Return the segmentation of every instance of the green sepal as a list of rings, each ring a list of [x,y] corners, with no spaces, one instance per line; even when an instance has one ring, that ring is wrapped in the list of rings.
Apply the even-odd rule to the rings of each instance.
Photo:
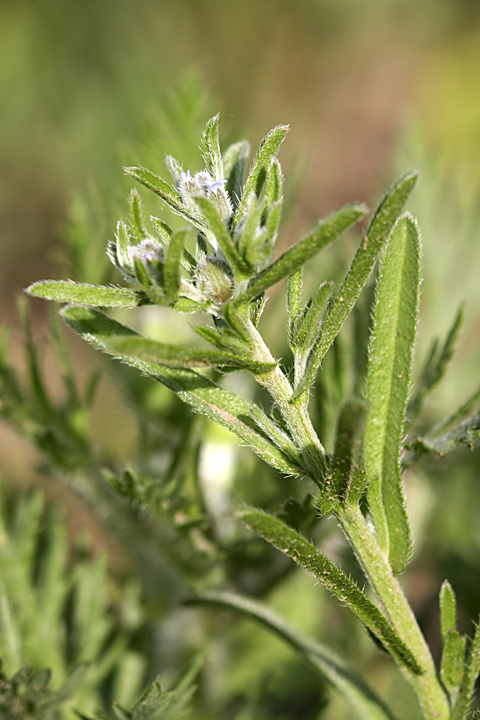
[[[285,252],[276,260],[250,280],[247,290],[236,299],[236,305],[248,302],[267,289],[281,280],[292,275],[324,248],[338,237],[343,232],[363,217],[368,210],[364,204],[350,204],[329,216],[316,227],[311,233]]]
[[[195,200],[207,222],[209,229],[215,238],[227,261],[231,267],[234,274],[237,279],[241,280],[252,275],[252,268],[241,256],[237,250],[233,241],[217,209],[213,203],[206,198],[198,196]]]
[[[278,126],[268,133],[262,141],[259,150],[248,175],[234,220],[235,225],[241,220],[246,210],[246,206],[251,193],[255,194],[257,198],[260,196],[267,177],[268,169],[276,155],[288,131],[288,126]]]
[[[140,197],[138,193],[135,189],[132,189],[130,195],[129,201],[130,207],[130,215],[132,227],[138,244],[149,236],[144,222],[142,206]]]
[[[133,264],[136,277],[138,281],[143,287],[147,294],[152,286],[152,279],[149,274],[145,265],[140,258],[135,256],[133,259]]]
[[[441,630],[442,640],[446,637],[448,631],[456,629],[456,600],[454,591],[447,579],[442,584],[439,597],[440,615]]]
[[[234,212],[236,211],[239,202],[242,195],[247,165],[250,152],[250,144],[245,139],[231,145],[226,151],[223,156],[223,160],[224,176],[227,181],[226,189],[231,201]]]
[[[268,207],[274,204],[283,200],[283,176],[280,164],[277,158],[274,158],[269,168],[267,177],[265,195],[265,200]]]
[[[31,296],[60,302],[95,307],[135,307],[146,303],[143,293],[120,287],[98,286],[70,281],[62,281],[47,280],[34,283],[24,291]]]
[[[299,396],[313,383],[317,371],[324,357],[333,343],[360,294],[390,233],[402,210],[406,201],[414,186],[417,179],[417,173],[413,172],[402,177],[391,189],[382,200],[372,219],[336,299],[324,323],[323,329],[315,350],[311,355],[303,378],[295,392],[295,397]]]
[[[405,566],[411,554],[411,541],[410,530],[403,493],[400,463],[406,408],[409,391],[418,312],[420,277],[420,246],[418,229],[413,219],[406,216],[399,220],[391,234],[378,281],[374,314],[374,324],[370,349],[366,396],[371,405],[365,433],[365,460],[369,484],[368,497],[370,511],[373,518],[380,546],[388,555],[394,572],[399,573]]]
[[[203,156],[206,168],[209,173],[216,181],[224,179],[224,172],[219,140],[219,116],[218,114],[207,122],[204,133],[203,140]]]
[[[385,649],[393,655],[398,662],[417,674],[422,674],[422,670],[413,654],[380,611],[348,577],[301,535],[276,518],[257,509],[247,508],[238,513],[241,520],[254,531],[279,550],[290,557],[299,565],[310,572],[346,606],[357,616],[381,643]]]
[[[164,222],[158,218],[154,216],[150,216],[150,220],[158,235],[164,245],[167,247],[173,234],[173,230]]]
[[[165,164],[171,175],[176,185],[177,185],[180,180],[181,176],[183,172],[183,168],[179,161],[171,155],[167,155],[165,159]]]
[[[337,691],[351,706],[360,720],[394,720],[393,716],[383,702],[369,686],[346,665],[343,659],[338,656],[328,647],[304,636],[278,616],[269,608],[264,605],[249,598],[230,593],[217,591],[203,591],[188,599],[186,604],[206,604],[236,611],[256,620],[272,631],[288,643],[296,650],[317,670],[328,680]]]
[[[166,255],[164,267],[164,292],[173,305],[177,300],[181,282],[181,262],[183,254],[183,248],[187,231],[183,230],[173,234],[169,243]]]
[[[358,501],[364,492],[366,483],[362,455],[365,424],[368,413],[368,403],[362,400],[354,399],[346,402],[341,409],[338,418],[333,455],[331,459],[329,471],[324,481],[320,501],[320,507],[322,514],[327,515],[335,511],[336,506]]]
[[[462,679],[464,668],[466,641],[465,637],[460,636],[459,632],[453,629],[449,629],[443,640],[443,648],[441,664],[441,676],[445,685],[450,692],[456,691]]]
[[[128,269],[131,264],[131,259],[129,253],[129,247],[136,243],[136,238],[132,237],[132,236],[124,222],[120,220],[117,224],[115,239],[116,239],[115,246],[116,257],[120,270]]]
[[[255,236],[260,223],[260,206],[257,197],[252,194],[246,206],[246,211],[241,223],[237,227],[235,235],[236,243],[240,254],[247,262],[251,262],[251,259],[254,255],[254,248]]]
[[[145,168],[139,167],[125,167],[124,170],[126,174],[132,177],[164,200],[176,213],[180,215],[195,227],[201,231],[205,231],[206,227],[202,218],[184,205],[177,191],[156,175]]]
[[[195,410],[205,415],[215,422],[228,429],[239,437],[266,462],[282,472],[295,475],[304,473],[302,468],[293,466],[290,460],[270,441],[256,429],[257,422],[251,413],[252,403],[246,402],[236,395],[222,388],[204,376],[190,369],[174,368],[151,362],[137,360],[121,353],[108,351],[107,346],[110,338],[122,336],[126,339],[139,337],[133,330],[110,318],[100,311],[85,307],[69,306],[62,310],[62,316],[69,326],[91,344],[111,354],[168,387]]]
[[[154,363],[174,368],[209,367],[218,367],[234,369],[248,369],[254,372],[261,372],[274,367],[275,363],[261,363],[232,353],[194,348],[183,346],[165,344],[139,336],[128,338],[112,336],[106,344],[106,350],[112,354],[120,354],[142,362]]]

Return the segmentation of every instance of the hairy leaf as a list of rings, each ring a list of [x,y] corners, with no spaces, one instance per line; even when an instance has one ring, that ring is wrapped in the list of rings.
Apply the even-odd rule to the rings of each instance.
[[[293,467],[291,461],[270,441],[256,429],[256,422],[251,414],[251,404],[228,391],[221,388],[207,378],[189,369],[167,367],[148,361],[142,361],[114,352],[115,356],[165,385],[178,394],[181,399],[203,414],[234,433],[250,446],[264,461],[283,472],[297,474],[302,472],[302,468]],[[88,341],[107,352],[107,345],[112,337],[138,338],[133,330],[117,322],[100,312],[92,309],[71,306],[63,309],[62,314],[68,324]]]
[[[106,350],[112,354],[121,354],[140,361],[156,363],[170,367],[180,368],[199,367],[226,367],[234,369],[249,369],[253,371],[263,371],[275,366],[275,363],[265,363],[257,362],[241,356],[226,352],[199,349],[186,346],[171,345],[162,343],[139,336],[129,338],[112,336],[106,343]]]
[[[354,612],[385,648],[389,652],[401,663],[417,674],[421,674],[422,670],[413,654],[379,610],[351,580],[311,544],[295,531],[276,518],[257,509],[246,509],[239,512],[239,516],[245,524],[278,549],[290,557],[298,564],[310,572],[332,592],[341,602]]]
[[[251,275],[253,269],[245,261],[238,252],[222,219],[213,203],[205,197],[196,197],[195,200],[207,221],[209,228],[216,240],[226,259],[230,265],[235,276],[240,280]]]
[[[411,552],[410,531],[403,494],[400,461],[406,407],[409,390],[418,311],[420,272],[420,250],[418,230],[414,221],[407,215],[397,223],[390,238],[378,282],[367,383],[367,399],[371,405],[365,433],[365,456],[369,487],[368,495],[369,505],[381,547],[388,552],[392,567],[397,574],[405,567]]]
[[[250,301],[259,294],[286,277],[292,275],[321,250],[333,241],[348,228],[362,218],[367,211],[366,205],[358,204],[350,204],[332,214],[319,224],[315,230],[284,253],[275,261],[254,277],[250,282],[246,291],[235,300],[237,305]]]
[[[403,208],[405,203],[417,180],[417,173],[411,173],[402,177],[385,196],[374,215],[366,234],[359,248],[337,297],[336,301],[324,323],[323,330],[316,347],[310,356],[307,369],[295,393],[296,397],[302,394],[312,383],[323,359],[336,337],[357,300],[390,233]]]
[[[254,193],[258,198],[266,181],[268,168],[275,157],[288,131],[288,126],[278,126],[268,133],[262,141],[260,148],[251,168],[244,187],[242,195],[235,217],[235,225],[241,220],[245,212],[248,199],[251,193]]]
[[[144,296],[135,291],[119,287],[97,286],[69,281],[61,281],[47,280],[34,283],[26,289],[27,293],[32,296],[59,302],[96,307],[135,307],[143,303],[142,299]]]
[[[202,218],[184,205],[178,193],[163,180],[145,168],[139,167],[126,167],[124,170],[126,174],[132,177],[163,199],[176,213],[180,215],[198,229],[202,231],[206,229],[205,223]]]

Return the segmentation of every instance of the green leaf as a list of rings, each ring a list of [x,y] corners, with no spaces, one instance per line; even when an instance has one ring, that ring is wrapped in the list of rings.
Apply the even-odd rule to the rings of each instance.
[[[224,176],[227,181],[226,189],[232,203],[234,211],[237,209],[242,193],[248,159],[250,152],[250,144],[245,139],[230,146],[223,155],[223,160]]]
[[[287,293],[288,334],[289,343],[292,350],[296,350],[296,329],[300,316],[302,297],[303,273],[303,269],[298,270],[288,278]]]
[[[176,213],[180,215],[195,227],[201,231],[205,231],[205,224],[201,216],[195,213],[184,205],[177,191],[175,190],[159,177],[143,167],[125,167],[124,170],[126,174],[132,177],[164,200]]]
[[[174,368],[203,367],[223,367],[237,369],[249,369],[253,371],[263,371],[275,367],[273,363],[260,363],[241,356],[225,352],[192,348],[187,346],[169,345],[138,336],[129,338],[112,336],[106,343],[106,350],[112,354],[119,354],[136,360],[154,363]]]
[[[230,235],[215,205],[209,199],[202,197],[196,197],[195,200],[207,221],[210,230],[217,241],[220,248],[231,267],[236,278],[240,280],[250,276],[252,272],[252,268],[241,256],[238,252]]]
[[[219,116],[218,114],[207,122],[204,133],[203,142],[203,156],[206,168],[212,177],[217,181],[224,179],[224,173],[219,141]]]
[[[144,223],[142,207],[140,197],[138,193],[135,189],[132,189],[130,196],[130,215],[133,229],[138,243],[147,238],[148,234]]]
[[[458,688],[463,676],[466,644],[466,639],[459,634],[457,630],[449,629],[444,639],[444,644],[441,665],[441,676],[448,690],[451,692]]]
[[[307,305],[303,314],[303,316],[299,317],[296,325],[295,344],[299,353],[307,353],[315,343],[320,332],[320,322],[325,310],[325,307],[331,294],[334,283],[330,282],[321,284]]]
[[[248,508],[239,512],[240,519],[249,527],[282,552],[290,557],[299,565],[310,572],[346,606],[354,612],[385,648],[401,664],[406,666],[415,673],[421,674],[422,670],[413,654],[379,610],[351,580],[311,544],[295,531],[279,520],[259,510]]]
[[[400,462],[406,407],[409,390],[417,321],[420,277],[420,246],[418,229],[412,218],[405,216],[396,225],[390,238],[378,282],[374,315],[374,325],[370,350],[366,397],[371,405],[365,433],[365,457],[369,486],[368,497],[369,505],[381,547],[388,555],[394,572],[398,573],[405,567],[411,552],[410,531],[403,494]]]
[[[47,280],[34,283],[25,290],[31,296],[55,301],[95,307],[135,307],[144,303],[143,295],[135,291],[119,287],[97,286],[69,281],[62,281]]]
[[[438,340],[435,340],[432,345],[419,380],[416,384],[416,390],[412,399],[409,403],[408,410],[409,419],[412,420],[417,417],[421,410],[426,397],[440,381],[443,377],[450,362],[453,356],[460,331],[463,323],[464,313],[464,305],[462,304],[459,309],[442,347],[438,352]]]
[[[187,601],[187,604],[204,604],[216,606],[240,612],[247,616],[256,620],[283,639],[303,656],[314,668],[320,672],[345,699],[355,711],[357,716],[363,720],[394,720],[393,716],[383,702],[376,694],[363,680],[347,667],[342,658],[338,656],[328,647],[304,636],[265,606],[248,598],[226,592],[210,591],[203,591]]]
[[[365,236],[359,248],[338,295],[336,301],[324,323],[323,329],[315,350],[310,357],[306,372],[295,393],[295,397],[301,395],[312,383],[323,359],[340,331],[343,324],[356,302],[391,231],[403,208],[405,203],[417,180],[417,173],[413,172],[402,177],[385,196],[375,213]]]
[[[237,305],[250,301],[259,294],[286,277],[291,276],[320,251],[334,240],[348,228],[364,216],[367,211],[366,205],[358,204],[352,204],[346,206],[328,217],[317,226],[314,231],[293,246],[251,280],[246,291],[235,300]]]
[[[368,412],[368,405],[365,401],[353,399],[346,402],[339,413],[336,432],[334,451],[329,472],[323,484],[320,502],[321,511],[325,515],[335,511],[336,506],[349,502],[357,502],[363,493],[366,482],[364,472],[360,474],[359,467],[363,445],[364,430]],[[356,472],[354,487],[351,487]],[[361,477],[363,481],[363,485],[359,482]]]
[[[288,131],[288,126],[278,126],[268,133],[262,141],[260,148],[247,178],[234,220],[235,225],[241,220],[245,212],[248,200],[251,193],[255,194],[257,198],[259,197],[267,177],[268,168],[275,157]]]
[[[463,421],[469,417],[480,404],[480,388],[478,388],[449,418],[434,428],[428,433],[428,437],[434,439],[439,439],[443,436],[447,436],[451,432],[457,432]]]
[[[278,448],[256,429],[256,422],[251,413],[252,404],[247,402],[230,392],[220,387],[207,378],[189,369],[171,368],[148,361],[140,361],[118,353],[114,353],[116,357],[165,385],[178,394],[181,399],[195,409],[234,433],[252,448],[264,461],[283,472],[301,475],[303,468],[293,467],[290,461]],[[63,309],[62,315],[69,326],[92,344],[107,352],[107,344],[112,337],[121,336],[128,338],[139,337],[133,330],[113,320],[99,311],[87,308],[70,306]]]
[[[467,714],[472,698],[475,687],[480,671],[480,624],[476,624],[475,633],[470,647],[467,661],[464,667],[464,670],[457,699],[454,706],[451,720],[464,720]]]
[[[165,292],[169,299],[174,304],[177,300],[181,282],[181,262],[183,254],[183,248],[187,231],[179,231],[172,236],[169,243],[165,260],[164,271],[164,286]]]
[[[442,638],[445,638],[449,630],[453,630],[456,629],[456,600],[454,591],[447,579],[442,584],[439,597],[441,629]]]
[[[277,158],[274,159],[269,168],[266,185],[266,189],[265,198],[268,206],[275,204],[283,199],[283,176],[280,164]]]

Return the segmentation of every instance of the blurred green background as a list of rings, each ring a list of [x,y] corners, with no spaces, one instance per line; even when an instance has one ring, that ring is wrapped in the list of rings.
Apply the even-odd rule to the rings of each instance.
[[[69,215],[78,211],[70,202],[76,193],[87,193],[93,182],[101,188],[100,197],[114,195],[113,208],[120,207],[130,185],[122,176],[121,166],[149,143],[151,126],[162,127],[165,103],[185,84],[198,83],[205,88],[204,118],[221,110],[222,137],[249,137],[254,148],[270,127],[287,122],[292,128],[280,156],[298,198],[280,241],[286,244],[299,237],[314,221],[347,201],[362,200],[373,205],[396,175],[417,166],[422,174],[409,208],[418,216],[424,238],[424,274],[418,354],[420,362],[432,337],[446,332],[462,299],[466,301],[466,320],[458,355],[430,412],[449,412],[479,384],[480,356],[480,3],[473,0],[145,0],[0,0],[0,321],[15,324],[15,299],[24,287],[38,278],[66,275],[58,263],[60,240]],[[480,455],[466,451],[407,482],[417,544],[425,550],[421,564],[414,564],[407,579],[417,609],[428,625],[440,580],[448,574],[461,599],[466,627],[480,604],[480,495],[478,488]],[[32,457],[7,427],[0,429],[3,474],[20,482],[28,479]],[[98,425],[111,445],[129,434],[128,414],[120,415],[113,387],[102,396],[104,410]],[[108,210],[102,226],[93,229],[102,255],[117,216]],[[334,250],[339,274],[344,270],[354,246]],[[33,303],[35,318],[46,317],[42,303]],[[201,141],[200,132],[194,139],[192,153]]]

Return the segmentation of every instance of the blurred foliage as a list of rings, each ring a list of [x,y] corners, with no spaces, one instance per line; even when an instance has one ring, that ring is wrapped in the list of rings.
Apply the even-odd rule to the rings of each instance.
[[[60,274],[91,283],[112,281],[104,249],[127,188],[118,168],[134,160],[160,172],[167,150],[192,168],[197,163],[201,129],[217,103],[201,90],[203,78],[226,110],[227,133],[235,140],[238,126],[255,138],[279,119],[294,126],[285,153],[286,165],[312,147],[303,169],[298,227],[347,199],[371,199],[391,174],[390,167],[420,167],[421,179],[411,206],[424,232],[424,275],[418,367],[423,364],[432,335],[445,335],[453,320],[452,306],[467,300],[464,333],[444,387],[425,406],[430,419],[455,409],[472,391],[473,368],[478,367],[478,245],[480,12],[476,0],[277,1],[273,9],[253,0],[218,2],[211,0],[109,0],[78,3],[55,0],[3,0],[0,7],[0,241],[2,245],[2,312],[9,314],[10,292],[48,273],[54,248]],[[89,438],[88,391],[75,391],[68,376],[59,406],[36,385],[34,366],[28,391],[22,378],[6,378],[9,393],[27,398],[27,416],[16,415],[19,405],[2,403],[2,415],[38,445],[49,473],[61,455],[80,472],[94,462],[107,469],[104,478],[134,507],[162,558],[166,539],[175,536],[179,555],[185,560],[192,552],[206,572],[216,562],[208,536],[223,545],[222,574],[238,591],[264,598],[299,629],[331,642],[374,674],[378,686],[405,717],[415,717],[413,698],[353,622],[326,602],[323,593],[262,542],[248,539],[227,518],[233,497],[274,510],[288,497],[283,512],[292,521],[307,489],[300,481],[284,479],[234,442],[228,434],[208,425],[203,439],[202,419],[192,417],[174,396],[125,367],[109,368],[118,399],[117,413],[139,419],[129,469]],[[192,717],[260,720],[314,717],[329,696],[328,688],[290,650],[248,620],[232,623],[230,614],[177,609],[165,618],[170,593],[181,596],[184,579],[168,575],[169,559],[158,576],[153,576],[140,539],[132,554],[146,561],[140,572],[147,589],[149,618],[135,636],[132,663],[105,680],[105,710],[113,696],[130,707],[141,684],[166,671],[168,686],[190,655],[210,642]],[[463,630],[469,634],[480,605],[478,450],[462,449],[407,479],[416,543],[409,590],[431,645],[439,644],[436,619],[438,587],[445,576],[455,586]],[[359,337],[354,318],[329,355],[311,405],[317,427],[327,438],[331,420],[361,375],[349,372],[345,358]],[[36,674],[51,661],[24,650],[1,679],[0,701],[5,687],[42,686]],[[354,576],[358,571],[336,528],[327,521],[314,528],[315,538]],[[281,290],[271,300],[263,322],[274,351],[288,363],[289,350],[276,331],[284,296]],[[138,320],[139,327],[162,325],[172,337],[188,332],[162,310]],[[327,720],[347,716],[341,700],[331,700],[321,715]],[[341,274],[349,244],[322,261]],[[72,659],[60,655],[52,676],[56,692]],[[73,483],[93,504],[102,502],[76,475]],[[80,554],[85,581],[98,564]],[[248,378],[231,376],[227,381],[249,393]],[[133,679],[130,692],[119,696],[122,674]],[[175,508],[176,524],[165,529],[161,522]],[[148,671],[136,665],[137,650],[148,659]],[[114,412],[104,422],[118,438]],[[22,665],[33,665],[33,671],[11,679]],[[152,599],[167,576],[159,607]],[[61,523],[51,524],[63,539],[56,547],[66,546]],[[93,712],[91,686],[83,712]],[[91,180],[90,192],[70,197]],[[314,261],[311,273],[328,271]],[[107,583],[107,569],[102,564],[101,583]],[[141,137],[133,147],[126,140]]]

